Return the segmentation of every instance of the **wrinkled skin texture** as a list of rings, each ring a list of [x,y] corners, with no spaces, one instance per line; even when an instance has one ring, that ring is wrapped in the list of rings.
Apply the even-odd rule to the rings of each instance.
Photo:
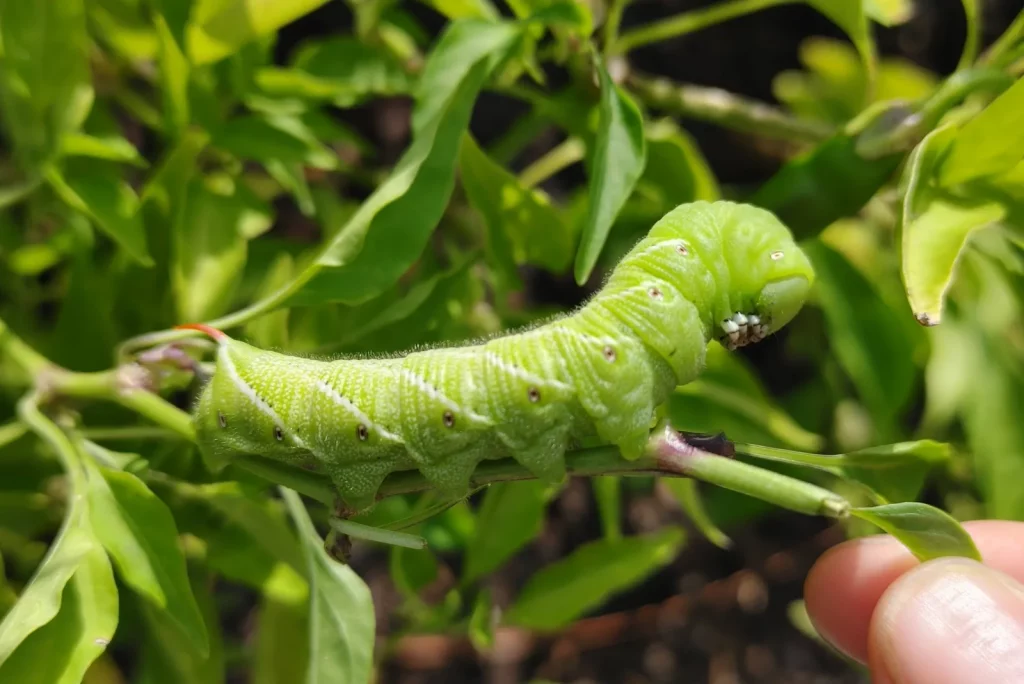
[[[657,408],[664,403],[675,386],[692,381],[702,370],[707,343],[715,338],[731,349],[757,341],[789,322],[803,304],[813,280],[813,269],[785,226],[763,209],[727,202],[684,204],[663,217],[614,269],[603,288],[581,309],[537,327],[468,346],[417,351],[400,358],[317,361],[263,351],[213,331],[219,342],[217,370],[198,400],[195,417],[200,445],[212,463],[221,463],[237,454],[258,455],[329,474],[348,510],[360,510],[371,504],[384,477],[397,470],[417,469],[443,494],[455,497],[466,494],[471,473],[482,459],[512,457],[543,481],[558,482],[565,476],[564,454],[570,443],[593,439],[617,445],[627,459],[641,455]]]

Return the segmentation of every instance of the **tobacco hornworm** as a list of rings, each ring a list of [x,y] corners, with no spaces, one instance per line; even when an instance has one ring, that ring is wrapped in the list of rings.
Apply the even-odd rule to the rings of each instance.
[[[512,457],[543,481],[556,482],[565,478],[564,454],[570,442],[595,439],[618,446],[627,459],[641,455],[655,412],[676,386],[693,380],[701,372],[707,343],[714,337],[731,349],[755,342],[785,325],[801,309],[813,280],[812,265],[776,216],[757,207],[721,201],[681,205],[664,216],[615,268],[600,291],[577,311],[534,328],[467,346],[417,351],[398,358],[313,360],[258,349],[201,325],[197,326],[218,340],[217,369],[197,400],[194,418],[201,450],[216,464],[239,454],[256,455],[327,473],[350,512],[370,506],[383,479],[394,471],[417,469],[441,492],[455,498],[467,494],[469,477],[480,460]]]

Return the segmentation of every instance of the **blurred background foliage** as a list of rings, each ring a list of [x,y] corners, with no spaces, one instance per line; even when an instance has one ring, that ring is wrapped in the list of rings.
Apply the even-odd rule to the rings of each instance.
[[[600,477],[553,492],[532,482],[498,484],[418,525],[429,551],[356,544],[350,567],[331,562],[321,550],[325,512],[238,469],[210,473],[163,401],[186,409],[195,387],[180,350],[198,359],[209,346],[162,331],[182,322],[210,321],[265,347],[322,355],[392,352],[514,328],[575,306],[599,285],[604,272],[663,214],[681,202],[729,197],[777,212],[803,241],[819,273],[813,301],[783,333],[734,355],[712,344],[706,374],[674,393],[669,410],[676,426],[770,447],[833,454],[919,439],[912,453],[868,453],[875,466],[799,474],[864,503],[864,483],[890,502],[926,500],[958,517],[1024,519],[1024,317],[1024,18],[1015,2],[876,0],[722,0],[712,3],[599,0],[61,0],[0,2],[0,508],[0,682],[162,682],[565,681],[862,681],[858,670],[816,645],[798,604],[800,574],[824,545],[874,528],[800,518],[746,496],[681,480]],[[387,499],[362,520],[381,525],[421,513],[438,503],[428,495]],[[65,383],[45,360],[80,374]],[[32,387],[46,412],[20,399]]]

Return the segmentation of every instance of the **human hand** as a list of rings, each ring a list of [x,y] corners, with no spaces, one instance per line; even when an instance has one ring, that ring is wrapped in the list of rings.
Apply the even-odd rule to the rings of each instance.
[[[810,617],[821,635],[843,652],[868,665],[876,684],[1024,684],[1024,523],[997,521],[976,521],[964,525],[980,551],[985,565],[962,558],[941,558],[921,564],[894,538],[884,535],[847,541],[826,552],[811,569],[805,584],[805,600]]]

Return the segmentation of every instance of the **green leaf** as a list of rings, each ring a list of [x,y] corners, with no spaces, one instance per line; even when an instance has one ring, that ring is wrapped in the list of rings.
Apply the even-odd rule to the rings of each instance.
[[[291,581],[274,588],[264,596],[260,608],[253,665],[253,684],[291,684],[305,681],[309,657],[309,604],[308,585],[304,582]]]
[[[459,161],[461,179],[468,198],[473,207],[484,216],[488,227],[488,250],[491,261],[496,264],[508,287],[515,287],[519,280],[514,269],[515,264],[533,264],[555,272],[560,272],[567,268],[572,255],[573,235],[546,195],[538,190],[524,187],[514,175],[487,157],[468,133],[464,138]]]
[[[164,120],[171,136],[176,137],[184,131],[191,118],[191,105],[189,99],[189,84],[191,73],[191,66],[185,52],[184,25],[192,8],[192,2],[184,0],[170,0],[156,3],[163,13],[156,13],[153,19],[159,48],[159,60],[161,84],[161,92],[165,113]]]
[[[843,456],[843,471],[846,475],[863,483],[890,502],[912,501],[918,497],[928,475],[940,463],[948,462],[952,456],[950,445],[930,440],[919,440],[872,447],[848,453]]]
[[[189,55],[193,63],[200,65],[217,61],[236,52],[245,45],[261,37],[272,34],[287,24],[325,4],[326,0],[197,0],[188,36]]]
[[[436,557],[429,548],[415,549],[399,546],[392,546],[389,552],[390,558],[390,573],[395,586],[408,597],[418,597],[419,591],[436,579],[438,572],[438,562]]]
[[[62,138],[61,153],[65,156],[82,156],[112,161],[128,163],[142,167],[146,166],[146,162],[140,155],[136,147],[123,137],[117,136],[98,137],[82,133],[68,133]]]
[[[196,180],[189,185],[183,216],[174,236],[172,277],[178,320],[182,322],[203,321],[223,313],[231,306],[233,294],[241,278],[247,258],[247,239],[268,229],[273,221],[270,210],[244,189],[240,182],[228,181],[228,188],[218,188],[214,183]]]
[[[716,179],[694,138],[679,127],[670,119],[663,119],[648,125],[645,130],[647,145],[647,160],[640,182],[646,189],[658,192],[665,213],[680,204],[700,200],[714,201],[722,197]]]
[[[901,185],[904,197],[901,216],[902,244],[902,274],[911,308],[918,321],[927,326],[940,323],[947,292],[953,281],[956,263],[972,232],[1004,218],[1005,210],[1001,204],[989,201],[959,197],[935,187],[936,170],[944,167],[944,159],[958,135],[955,129],[947,126],[930,132],[910,155]]]
[[[193,566],[191,575],[191,589],[202,615],[209,638],[209,655],[203,656],[193,648],[192,644],[170,620],[165,612],[157,610],[147,603],[141,605],[141,612],[144,619],[145,634],[142,640],[138,669],[133,681],[137,684],[222,684],[225,680],[225,654],[217,606],[211,593],[214,577],[201,567]]]
[[[202,654],[208,653],[207,635],[203,619],[191,591],[184,557],[179,546],[177,529],[170,511],[136,476],[126,472],[97,467],[86,461],[89,480],[88,499],[96,536],[113,559],[125,583],[165,613],[173,624],[191,641],[194,648]]]
[[[524,481],[493,484],[485,493],[478,515],[476,531],[466,550],[462,582],[467,584],[494,571],[520,549],[538,536],[542,528],[547,499],[547,487],[538,481]]]
[[[675,427],[682,430],[703,433],[725,432],[733,439],[755,443],[784,445],[804,451],[816,451],[821,448],[823,439],[818,435],[807,431],[772,400],[751,368],[737,355],[729,353],[721,345],[713,344],[708,347],[704,372],[698,380],[676,388],[669,401],[669,414]]]
[[[843,30],[851,40],[860,55],[867,77],[868,88],[873,83],[877,67],[877,58],[874,42],[871,35],[869,22],[865,10],[865,0],[806,0],[809,4],[827,17]]]
[[[290,303],[305,305],[327,302],[361,303],[392,286],[421,253],[443,213],[453,187],[457,152],[476,97],[489,73],[502,60],[522,32],[517,25],[466,20],[451,24],[430,57],[421,76],[417,105],[413,115],[413,143],[396,166],[391,176],[372,194],[306,270],[283,293],[292,295]]]
[[[6,140],[13,148],[25,172],[37,175],[45,163],[55,156],[65,133],[79,127],[92,101],[92,91],[89,85],[89,41],[83,0],[69,0],[60,2],[29,2],[7,1],[0,3],[0,102],[0,117],[8,132]]]
[[[289,528],[279,507],[272,501],[258,499],[246,494],[236,481],[198,486],[177,485],[170,494],[178,527],[181,532],[191,534],[206,542],[207,552],[206,560],[210,567],[230,578],[265,592],[282,574],[302,577],[306,570],[300,546]]]
[[[139,212],[139,199],[130,185],[109,169],[98,165],[88,172],[79,172],[62,177],[55,169],[48,172],[47,179],[62,200],[71,207],[88,215],[102,230],[128,253],[135,261],[144,266],[150,266],[154,263],[147,246],[146,236]]]
[[[309,671],[306,680],[308,684],[342,682],[354,684],[369,683],[373,674],[373,658],[375,635],[375,617],[371,595],[367,586],[351,568],[330,558],[324,549],[323,541],[317,533],[299,496],[292,491],[282,488],[282,495],[297,527],[308,565],[310,581],[311,606]]]
[[[466,19],[478,19],[489,20],[498,18],[499,14],[489,0],[422,0],[427,6],[431,7],[449,19],[453,20]]]
[[[1024,156],[1024,78],[1018,78],[1016,82],[961,128],[953,139],[952,147],[939,168],[939,181],[942,186],[950,187],[973,179],[1005,172],[1017,165]]]
[[[902,154],[895,154],[876,159],[863,158],[856,150],[856,138],[840,133],[787,163],[760,188],[749,201],[773,212],[800,238],[814,236],[838,219],[856,215],[892,175],[902,159]]]
[[[642,115],[634,102],[613,83],[604,65],[597,63],[601,89],[600,114],[598,131],[588,187],[588,211],[575,264],[576,283],[583,284],[590,277],[616,217],[631,193],[644,169],[646,158],[646,146]]]
[[[917,332],[902,325],[900,314],[884,301],[869,281],[839,253],[818,241],[804,246],[813,263],[817,276],[816,287],[829,332],[828,338],[833,351],[874,418],[876,428],[883,439],[888,439],[895,428],[895,417],[910,398],[916,375],[914,360],[915,342],[909,332]]]
[[[633,585],[673,560],[683,545],[684,535],[680,529],[670,528],[653,534],[631,537],[618,541],[601,540],[584,545],[563,559],[547,566],[532,577],[504,618],[506,623],[537,630],[552,631],[568,624],[589,610],[595,608],[612,595]]]
[[[917,502],[906,502],[866,508],[855,508],[850,511],[851,515],[873,523],[898,539],[921,561],[947,556],[961,556],[980,561],[981,556],[972,539],[956,520],[942,510]]]
[[[95,540],[91,539],[61,597],[59,612],[47,623],[31,633],[0,666],[0,681],[22,684],[78,684],[82,682],[93,661],[104,652],[114,634],[118,621],[118,594],[109,560]],[[26,600],[24,594],[6,618],[4,625]],[[0,636],[6,631],[0,625]]]
[[[352,106],[372,96],[387,96],[410,93],[414,80],[392,54],[381,46],[364,43],[349,37],[339,37],[304,45],[298,53],[291,69],[267,68],[256,73],[256,81],[262,90],[276,96],[296,96],[314,99],[328,99],[341,108]]]
[[[871,19],[889,27],[899,25],[908,21],[914,15],[914,8],[912,0],[864,0],[864,11]]]
[[[338,165],[337,155],[323,145],[300,118],[286,115],[268,116],[246,115],[226,121],[221,128],[212,133],[212,144],[243,159],[249,159],[265,163],[275,161],[288,164],[295,163],[329,170],[336,169]]]
[[[245,336],[258,346],[267,349],[286,349],[289,345],[289,309],[281,309],[253,319],[245,326]],[[280,252],[265,273],[263,281],[256,292],[256,299],[268,296],[286,285],[292,279],[295,268],[292,255]]]
[[[468,628],[468,636],[474,647],[480,652],[486,652],[492,648],[494,644],[495,611],[489,590],[485,588],[478,593],[473,606]]]

